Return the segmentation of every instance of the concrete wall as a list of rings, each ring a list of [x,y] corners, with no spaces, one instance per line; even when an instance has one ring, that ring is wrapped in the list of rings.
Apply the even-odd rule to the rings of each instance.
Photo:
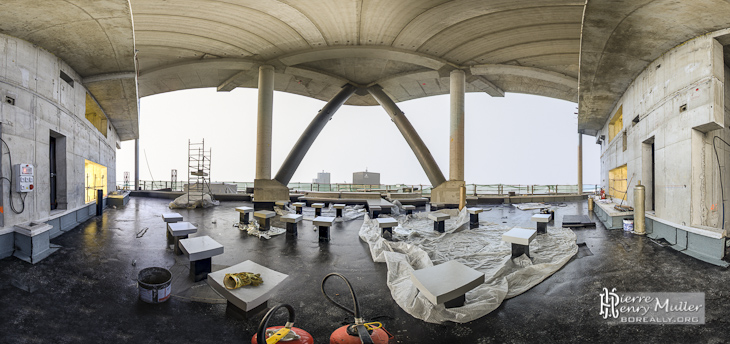
[[[88,159],[107,167],[108,175],[106,181],[109,191],[115,190],[115,172],[116,146],[119,140],[115,128],[109,124],[106,138],[85,117],[86,98],[87,90],[82,84],[81,77],[64,62],[52,54],[26,41],[0,34],[0,121],[2,125],[2,137],[9,146],[13,164],[30,163],[35,166],[35,190],[27,194],[24,211],[18,215],[11,211],[8,196],[9,182],[3,181],[4,225],[0,230],[6,232],[16,224],[32,221],[47,221],[64,215],[85,206],[84,197],[85,174],[84,160]],[[50,211],[50,201],[49,144],[51,135],[65,137],[65,157],[57,156],[59,175],[65,174],[67,178],[59,181],[59,192],[67,194],[59,210]],[[2,147],[2,175],[9,178],[10,168],[6,147]],[[73,87],[60,77],[62,71],[73,79]],[[20,199],[17,193],[12,194],[17,209],[21,210]],[[6,102],[7,97],[15,98],[14,106]]]
[[[730,113],[725,104],[730,105],[730,99],[724,86],[730,74],[723,60],[723,46],[714,38],[717,34],[698,37],[672,49],[649,65],[633,82],[614,107],[612,114],[621,107],[623,111],[623,131],[608,143],[609,118],[599,134],[606,137],[601,146],[601,163],[602,185],[607,189],[609,170],[627,163],[629,180],[633,178],[627,197],[627,204],[633,205],[633,187],[640,179],[647,187],[647,209],[655,209],[657,217],[685,226],[698,226],[721,227],[722,206],[718,168],[712,143],[713,137],[719,136],[728,141],[729,135]],[[724,166],[729,151],[718,142],[718,146],[726,196],[730,187],[730,176]],[[651,204],[652,181],[651,162],[651,145],[652,141],[654,145],[654,179],[655,204]],[[730,209],[725,209],[725,220],[727,225]],[[634,122],[637,115],[640,121]]]

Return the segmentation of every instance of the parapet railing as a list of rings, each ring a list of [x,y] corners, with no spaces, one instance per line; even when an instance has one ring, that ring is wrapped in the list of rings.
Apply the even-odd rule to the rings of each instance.
[[[466,184],[467,195],[473,196],[530,195],[547,195],[576,194],[578,190],[577,185],[559,184],[524,185],[504,184]],[[289,183],[288,186],[292,192],[304,192],[308,191],[331,192],[401,192],[418,193],[422,196],[427,196],[431,194],[432,185],[414,184],[384,184],[374,185],[337,183],[331,184],[309,183]],[[183,192],[186,182],[156,181],[140,181],[140,190],[158,190]],[[237,184],[238,193],[249,193],[254,186],[253,182],[226,182],[213,183]],[[583,193],[596,192],[601,188],[594,184],[583,184]],[[117,183],[117,189],[131,190],[134,186]]]

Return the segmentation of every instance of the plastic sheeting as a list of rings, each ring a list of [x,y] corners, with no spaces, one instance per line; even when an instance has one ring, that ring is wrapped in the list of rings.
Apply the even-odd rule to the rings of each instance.
[[[169,204],[169,209],[193,209],[199,207],[206,208],[219,205],[220,202],[212,199],[210,194],[206,194],[196,193],[194,192],[189,194],[184,194],[175,199],[174,201]]]
[[[469,213],[464,208],[461,212],[454,210],[442,210],[438,212],[448,213],[453,217],[447,221],[445,234],[433,231],[433,222],[427,218],[427,212],[397,217],[400,225],[393,230],[393,241],[387,241],[382,238],[376,221],[366,217],[359,234],[361,239],[369,244],[374,262],[385,262],[388,268],[387,284],[396,303],[414,317],[432,323],[452,322],[463,323],[477,319],[496,309],[504,299],[516,296],[528,290],[554,273],[570,260],[578,251],[575,234],[569,229],[549,227],[548,234],[537,236],[530,244],[531,259],[524,255],[511,260],[511,245],[502,241],[501,236],[512,227],[481,221],[478,229],[468,230]],[[450,260],[456,260],[485,274],[485,283],[467,293],[465,306],[447,309],[442,305],[434,305],[421,294],[410,279],[411,271],[443,263]]]
[[[255,236],[261,239],[261,238],[265,239],[269,239],[273,236],[279,235],[285,233],[286,229],[278,227],[270,226],[270,229],[267,231],[259,231],[260,226],[258,221],[250,221],[248,225],[244,225],[239,223],[233,225],[237,227],[242,231],[246,231],[250,236]]]

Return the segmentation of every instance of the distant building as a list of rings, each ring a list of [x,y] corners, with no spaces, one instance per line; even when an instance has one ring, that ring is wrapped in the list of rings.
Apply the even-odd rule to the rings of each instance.
[[[319,172],[317,178],[313,179],[312,183],[319,184],[330,184],[330,173],[322,171],[323,172]]]
[[[361,172],[353,172],[353,184],[362,185],[380,185],[380,173],[371,172],[367,171]]]

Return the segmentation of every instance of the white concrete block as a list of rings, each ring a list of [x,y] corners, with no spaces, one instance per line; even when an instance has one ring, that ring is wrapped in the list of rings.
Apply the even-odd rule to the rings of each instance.
[[[344,204],[334,204],[334,208],[337,209],[344,209],[346,205]]]
[[[291,204],[298,208],[300,208],[306,206],[306,203],[302,202],[296,202]]]
[[[264,219],[272,218],[276,216],[276,213],[273,211],[264,210],[254,211],[254,217]]]
[[[280,217],[280,219],[282,222],[289,223],[297,223],[301,221],[302,221],[303,216],[298,214],[288,214]]]
[[[289,201],[277,201],[276,200],[275,205],[282,207],[287,206],[285,205],[289,204]]]
[[[323,208],[325,204],[323,203],[313,203],[311,206],[314,208]]]
[[[405,205],[401,207],[403,208],[401,209],[408,210],[415,210],[415,206],[413,205]]]
[[[450,216],[446,214],[438,212],[433,212],[428,215],[428,218],[432,220],[437,222],[444,221],[450,218]]]
[[[456,261],[449,261],[426,269],[414,270],[411,274],[411,280],[418,289],[428,300],[434,304],[441,304],[460,296],[484,283],[485,279],[485,275]]]
[[[533,229],[528,229],[515,227],[510,230],[502,235],[502,240],[506,242],[511,243],[523,245],[529,245],[529,242],[536,237],[537,231]]]
[[[380,228],[390,228],[398,226],[398,221],[393,218],[378,218],[376,219]]]
[[[537,222],[542,222],[546,223],[550,221],[551,214],[534,214],[531,218],[532,221]]]
[[[195,261],[213,257],[224,253],[224,246],[208,236],[201,236],[199,237],[189,238],[180,240],[180,245],[184,253],[188,256],[190,261]]]
[[[252,261],[248,260],[245,262],[217,271],[208,274],[207,283],[215,290],[230,302],[244,311],[250,310],[262,304],[268,300],[276,287],[280,285],[289,275],[281,273],[258,264]],[[264,282],[258,286],[247,286],[231,290],[225,288],[223,281],[226,273],[239,273],[241,272],[249,272],[259,274]]]
[[[166,222],[179,222],[183,220],[183,216],[178,213],[163,213],[162,216],[163,221]]]
[[[335,217],[331,217],[319,216],[320,217],[316,217],[313,221],[314,226],[323,226],[330,227],[333,223],[335,219]]]
[[[181,236],[192,234],[197,232],[197,227],[188,222],[177,222],[175,223],[168,223],[167,225],[168,229],[172,235],[176,237]]]
[[[482,208],[474,207],[470,207],[472,208],[467,208],[467,211],[471,214],[478,214],[484,211],[484,209]]]
[[[240,213],[246,214],[254,211],[254,208],[250,207],[243,206],[241,207],[236,207],[235,210]]]

